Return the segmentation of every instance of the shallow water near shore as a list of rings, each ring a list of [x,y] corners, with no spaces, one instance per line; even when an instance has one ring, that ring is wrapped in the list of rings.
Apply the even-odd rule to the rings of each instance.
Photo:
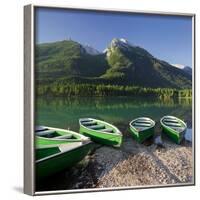
[[[52,177],[47,181],[37,183],[37,190],[54,190],[109,187],[147,185],[182,183],[192,182],[192,103],[191,99],[167,99],[163,100],[148,98],[118,97],[107,97],[103,98],[97,97],[80,97],[76,98],[72,97],[70,98],[38,98],[36,102],[36,124],[74,130],[78,132],[79,128],[78,122],[79,118],[90,117],[100,119],[108,122],[118,127],[121,131],[123,135],[123,143],[120,149],[95,144],[92,152],[81,162],[71,169],[60,173]],[[165,115],[173,115],[180,118],[186,122],[188,127],[187,131],[185,135],[185,139],[180,145],[176,145],[162,133],[159,122],[160,118]],[[136,143],[131,137],[128,129],[130,120],[141,116],[149,117],[157,122],[155,134],[155,137],[148,140],[141,144]],[[162,145],[158,145],[161,141]]]
[[[128,125],[131,120],[137,117],[146,116],[151,118],[158,122],[162,116],[167,115],[173,115],[182,119],[187,123],[189,129],[192,127],[192,99],[165,99],[165,100],[149,98],[120,97],[74,97],[62,98],[58,97],[52,98],[40,98],[36,99],[36,124],[40,124],[45,125],[56,127],[71,129],[77,131],[79,130],[79,126],[78,122],[79,118],[90,117],[101,119],[113,124],[117,126],[121,126],[122,133]]]

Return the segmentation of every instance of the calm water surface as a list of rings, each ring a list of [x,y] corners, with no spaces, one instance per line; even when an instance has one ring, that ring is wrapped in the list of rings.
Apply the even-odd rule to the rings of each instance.
[[[149,98],[118,97],[107,97],[103,98],[99,97],[76,97],[60,98],[55,98],[38,98],[36,102],[36,124],[61,128],[70,129],[75,131],[79,131],[79,125],[78,121],[80,117],[81,118],[90,117],[100,119],[106,121],[115,125],[123,132],[127,132],[129,122],[133,119],[137,117],[144,116],[150,117],[158,122],[161,117],[165,115],[173,115],[178,117],[182,119],[187,123],[188,127],[187,138],[191,141],[192,119],[192,99],[179,99],[157,100]]]

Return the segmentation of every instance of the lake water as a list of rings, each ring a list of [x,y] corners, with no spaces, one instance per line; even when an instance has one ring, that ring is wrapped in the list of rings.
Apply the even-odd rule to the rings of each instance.
[[[103,120],[115,125],[121,130],[123,134],[128,134],[128,126],[130,121],[135,118],[143,116],[149,117],[153,119],[157,122],[159,122],[160,118],[165,115],[172,115],[178,117],[182,119],[187,123],[188,129],[186,136],[186,140],[192,140],[192,99],[173,99],[161,100],[149,98],[118,97],[107,97],[103,98],[99,97],[76,97],[59,98],[55,98],[38,98],[36,101],[36,125],[42,125],[55,127],[73,130],[78,132],[79,128],[79,124],[78,122],[79,118],[91,117]]]

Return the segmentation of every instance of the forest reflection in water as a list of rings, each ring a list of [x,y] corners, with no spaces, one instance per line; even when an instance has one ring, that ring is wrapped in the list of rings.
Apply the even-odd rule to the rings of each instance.
[[[79,126],[78,122],[79,118],[89,117],[101,119],[115,125],[119,125],[123,128],[127,127],[130,121],[136,117],[145,116],[149,117],[157,121],[164,115],[173,115],[182,119],[186,122],[189,128],[193,127],[192,126],[192,98],[166,99],[141,98],[127,97],[106,97],[102,98],[98,97],[74,97],[62,98],[58,97],[54,98],[40,98],[42,97],[36,99],[36,124],[71,129],[78,132]]]

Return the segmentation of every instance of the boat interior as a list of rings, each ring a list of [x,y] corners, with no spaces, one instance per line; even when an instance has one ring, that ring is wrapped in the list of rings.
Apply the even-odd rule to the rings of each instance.
[[[175,130],[179,132],[183,131],[185,129],[185,125],[184,127],[183,125],[178,119],[170,117],[167,117],[163,119],[162,122],[166,125]]]
[[[162,122],[168,126],[181,127],[182,125],[182,124],[178,119],[174,118],[169,118],[171,117],[167,118],[167,117],[163,119]]]
[[[36,158],[37,160],[48,157],[49,156],[55,155],[55,154],[63,152],[69,151],[75,148],[77,148],[81,146],[82,146],[82,142],[74,142],[72,143],[63,144],[55,145],[49,145],[49,146],[47,145],[42,147],[36,148]]]
[[[151,120],[146,118],[139,118],[135,120],[130,124],[133,126],[139,131],[141,131],[149,128],[152,127],[153,124]]]
[[[76,138],[73,134],[65,132],[63,133],[65,134],[62,134],[58,131],[49,129],[45,127],[36,127],[35,130],[36,137],[37,136],[48,138],[61,139],[74,139]]]
[[[81,119],[80,121],[82,125],[88,128],[93,130],[97,130],[103,132],[110,133],[114,133],[114,132],[113,128],[109,127],[110,126],[104,125],[104,124],[92,119]]]
[[[56,146],[54,147],[39,148],[36,148],[36,159],[38,160],[46,157],[49,156],[56,154],[61,152],[61,151],[58,146]]]

